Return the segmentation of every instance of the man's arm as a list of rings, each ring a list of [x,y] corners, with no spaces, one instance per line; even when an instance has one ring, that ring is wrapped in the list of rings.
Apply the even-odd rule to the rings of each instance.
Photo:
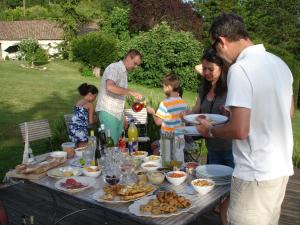
[[[107,81],[106,79],[106,90],[112,93],[120,95],[128,96],[130,95],[136,98],[137,99],[142,99],[142,95],[139,93],[126,88],[124,88],[117,86],[113,80],[108,79]]]
[[[247,108],[239,107],[230,107],[230,118],[229,122],[223,125],[213,127],[208,124],[205,120],[201,121],[201,125],[196,126],[198,130],[203,136],[207,137],[208,135],[208,130],[210,129],[214,137],[226,139],[244,139],[248,137],[250,124],[250,116],[251,110]]]

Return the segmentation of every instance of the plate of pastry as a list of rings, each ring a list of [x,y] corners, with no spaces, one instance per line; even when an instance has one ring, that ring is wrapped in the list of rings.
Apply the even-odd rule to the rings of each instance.
[[[185,212],[189,211],[193,207],[192,200],[191,196],[184,194],[180,195],[173,191],[159,191],[156,195],[152,195],[148,196],[136,201],[131,205],[129,207],[129,212],[137,216],[152,217],[168,217],[178,215]]]
[[[101,190],[97,192],[93,195],[93,199],[99,202],[114,203],[122,203],[134,201],[138,199],[140,199],[146,196],[147,195],[152,194],[156,189],[156,187],[150,184],[146,184],[138,183],[140,184],[129,185],[119,184],[108,186],[104,186]]]

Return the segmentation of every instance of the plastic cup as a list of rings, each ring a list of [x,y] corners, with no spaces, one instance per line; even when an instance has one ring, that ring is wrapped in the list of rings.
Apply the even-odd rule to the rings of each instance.
[[[75,143],[71,142],[66,142],[61,145],[61,146],[63,150],[63,151],[67,152],[67,158],[69,159],[74,157],[75,153]]]

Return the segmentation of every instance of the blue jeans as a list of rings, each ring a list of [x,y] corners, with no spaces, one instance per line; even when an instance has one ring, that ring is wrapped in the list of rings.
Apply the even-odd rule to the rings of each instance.
[[[207,160],[207,164],[216,164],[225,165],[234,168],[234,162],[233,157],[232,150],[224,151],[220,151],[208,150]]]

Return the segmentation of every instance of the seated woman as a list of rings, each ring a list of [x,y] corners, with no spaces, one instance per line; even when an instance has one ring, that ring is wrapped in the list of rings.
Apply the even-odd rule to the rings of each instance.
[[[69,127],[70,132],[69,136],[72,142],[76,143],[77,148],[78,147],[82,147],[86,145],[88,141],[88,126],[94,123],[94,112],[95,114],[93,103],[94,102],[96,98],[98,93],[98,89],[93,85],[90,85],[86,83],[82,83],[78,88],[78,91],[83,98],[77,102],[74,108],[73,112],[72,121]]]

